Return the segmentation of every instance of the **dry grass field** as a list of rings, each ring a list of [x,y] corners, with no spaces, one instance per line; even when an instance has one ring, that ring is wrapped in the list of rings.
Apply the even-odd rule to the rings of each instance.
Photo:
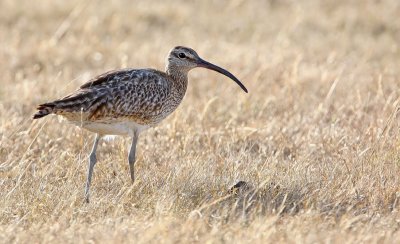
[[[400,238],[400,120],[398,113],[400,106],[400,2],[396,0],[316,0],[198,1],[58,0],[26,1],[0,0],[0,243],[121,243],[274,243],[278,242],[297,243],[400,243]],[[94,135],[53,116],[37,121],[31,119],[37,104],[65,95],[93,76],[112,69],[126,67],[150,67],[164,69],[167,52],[177,44],[192,47],[204,58],[226,68],[242,80],[249,90],[247,95],[228,78],[204,69],[196,69],[191,72],[188,91],[179,109],[157,127],[142,134],[139,141],[136,168],[137,182],[131,184],[127,160],[129,139],[120,137],[100,142],[92,186],[91,203],[85,204],[83,194],[88,156]],[[239,180],[248,184],[233,194],[227,190]]]

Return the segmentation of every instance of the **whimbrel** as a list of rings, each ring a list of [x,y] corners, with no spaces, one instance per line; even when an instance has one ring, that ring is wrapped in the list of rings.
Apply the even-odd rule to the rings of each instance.
[[[130,136],[132,140],[128,156],[131,180],[134,181],[134,167],[137,141],[140,133],[150,127],[155,126],[175,110],[181,102],[187,90],[188,73],[192,68],[201,67],[216,71],[232,79],[247,93],[247,89],[236,77],[226,70],[204,60],[192,49],[186,47],[178,46],[169,51],[165,72],[152,69],[125,69],[111,71],[98,76],[90,80],[74,92],[61,99],[39,105],[32,119],[37,119],[50,114],[61,115],[74,124],[97,134],[96,135],[89,158],[86,184],[85,189],[85,200],[89,202],[89,190],[91,183],[94,165],[96,164],[96,151],[99,141],[103,135],[115,135]]]

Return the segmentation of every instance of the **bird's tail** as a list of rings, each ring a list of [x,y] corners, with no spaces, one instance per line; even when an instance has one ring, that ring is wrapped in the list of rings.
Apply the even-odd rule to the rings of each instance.
[[[33,115],[33,119],[38,119],[48,115],[52,113],[53,113],[54,107],[57,106],[53,103],[46,103],[38,106],[37,109],[38,111]]]
[[[73,114],[85,112],[91,114],[95,112],[98,108],[102,106],[106,100],[105,93],[101,93],[96,91],[90,90],[82,90],[71,94],[61,99],[39,105],[37,108],[38,111],[33,115],[33,119],[37,119],[41,118],[50,114],[54,114],[67,116]]]

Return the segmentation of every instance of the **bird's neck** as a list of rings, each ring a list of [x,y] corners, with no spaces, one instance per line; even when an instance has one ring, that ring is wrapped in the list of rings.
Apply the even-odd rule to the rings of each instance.
[[[168,66],[166,69],[166,74],[172,79],[174,83],[174,87],[176,88],[177,92],[182,94],[183,96],[185,93],[187,88],[188,78],[188,70],[186,70],[176,67],[172,66]]]

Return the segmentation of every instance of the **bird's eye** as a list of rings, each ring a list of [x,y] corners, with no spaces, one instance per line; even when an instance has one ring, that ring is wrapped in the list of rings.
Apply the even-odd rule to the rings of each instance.
[[[180,58],[186,58],[186,55],[183,53],[179,53],[178,56]]]

